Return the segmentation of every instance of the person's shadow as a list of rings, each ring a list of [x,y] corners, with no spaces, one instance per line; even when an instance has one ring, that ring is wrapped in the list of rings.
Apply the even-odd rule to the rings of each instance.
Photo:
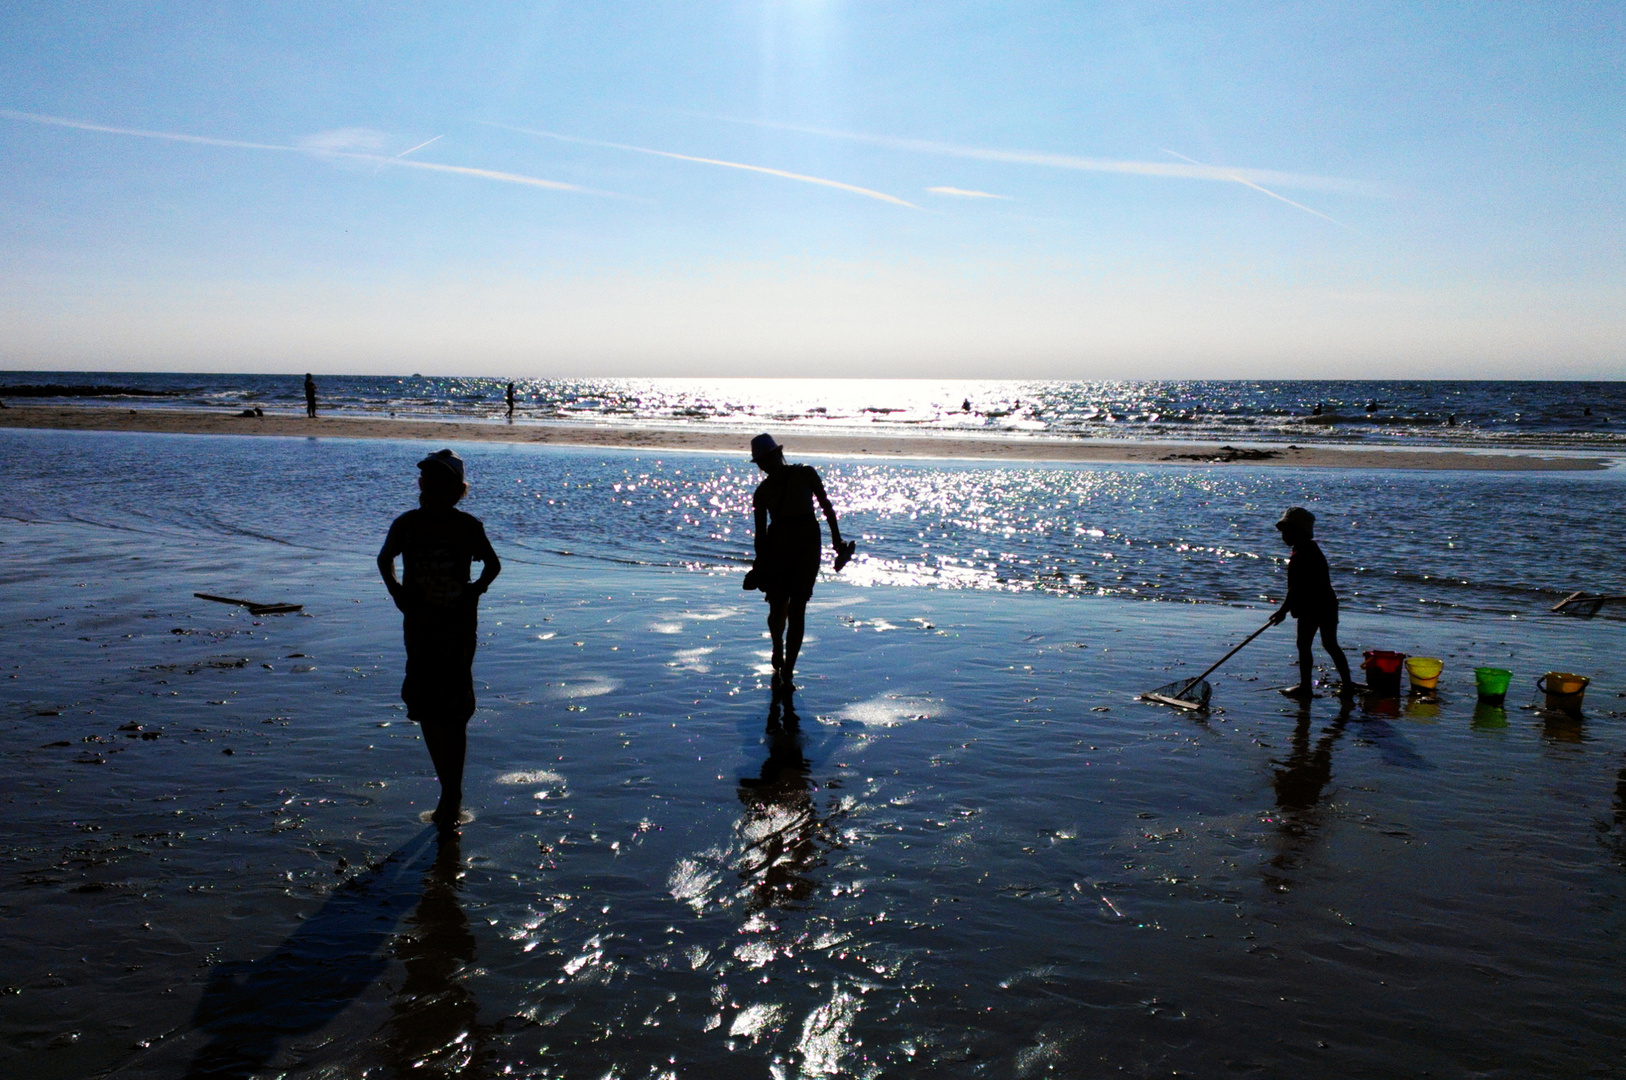
[[[193,1026],[211,1040],[197,1051],[185,1075],[190,1079],[231,1080],[254,1077],[266,1069],[286,1040],[320,1030],[340,1014],[390,967],[390,944],[408,911],[413,929],[393,950],[406,965],[406,978],[391,1007],[395,1014],[384,1052],[405,1074],[434,1075],[412,1065],[426,1057],[428,1044],[451,1024],[473,1034],[475,1005],[464,988],[453,985],[451,976],[473,953],[473,941],[455,897],[459,852],[456,832],[440,834],[431,825],[369,872],[343,885],[283,943],[259,960],[225,962],[214,969],[193,1017]],[[453,1072],[466,1066],[475,1054],[475,1040],[464,1039]]]
[[[797,904],[811,896],[818,884],[812,874],[825,863],[820,837],[824,824],[818,816],[810,763],[805,753],[799,719],[788,697],[774,702],[767,717],[766,734],[768,753],[758,776],[739,779],[737,796],[747,809],[738,827],[742,849],[737,867],[744,891],[750,894],[749,907],[754,911]]]

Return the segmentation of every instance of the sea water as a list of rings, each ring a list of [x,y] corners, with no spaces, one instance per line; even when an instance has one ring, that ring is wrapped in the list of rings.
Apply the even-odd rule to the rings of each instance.
[[[425,752],[399,704],[400,626],[371,562],[389,520],[413,501],[414,443],[10,432],[0,433],[5,605],[0,651],[0,766],[5,776],[0,1042],[7,1072],[30,1076],[353,1075],[713,1076],[1035,1075],[1442,1076],[1608,1075],[1618,1064],[1626,861],[1626,756],[1617,621],[1567,619],[1544,610],[1553,592],[1606,579],[1617,474],[1430,474],[1426,497],[1405,473],[1163,467],[975,468],[817,461],[869,560],[819,585],[792,718],[770,706],[761,598],[738,587],[749,545],[749,469],[728,457],[469,445],[470,511],[484,519],[506,567],[483,606],[467,799],[476,819],[442,846],[417,821],[436,795]],[[1261,623],[1282,582],[1270,524],[1286,501],[1316,506],[1345,603],[1345,644],[1445,658],[1438,699],[1295,707],[1271,689],[1294,678],[1288,627],[1265,636],[1215,679],[1215,713],[1197,718],[1137,702],[1138,691],[1197,671]],[[1539,712],[1532,680],[1552,667],[1594,676],[1583,719]],[[1506,710],[1475,708],[1471,667],[1489,663],[1516,671]],[[306,605],[300,615],[263,617],[191,597],[195,591]],[[1066,560],[1124,564],[1124,581],[1056,584]]]
[[[515,422],[665,429],[774,430],[793,440],[797,432],[961,437],[1192,440],[1277,443],[1359,442],[1382,445],[1432,445],[1606,449],[1626,445],[1626,382],[1415,380],[1147,380],[1113,381],[735,378],[731,379],[515,379]],[[288,375],[59,372],[2,372],[0,397],[58,404],[143,408],[303,410],[303,377]],[[507,379],[469,377],[318,375],[320,409],[340,415],[495,422],[506,417]]]

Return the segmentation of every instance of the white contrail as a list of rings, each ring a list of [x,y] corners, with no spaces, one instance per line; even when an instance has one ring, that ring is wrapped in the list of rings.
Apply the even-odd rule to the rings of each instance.
[[[1004,163],[1034,165],[1080,171],[1233,182],[1241,179],[1283,187],[1336,191],[1369,196],[1379,193],[1371,185],[1345,179],[1250,168],[1225,168],[1194,163],[1178,164],[1166,162],[1097,158],[1050,153],[974,147],[923,140],[874,135],[726,116],[707,116],[722,121],[841,139],[900,150]]]
[[[926,189],[930,193],[957,197],[1005,200],[1010,200],[1010,196],[1001,195],[974,190],[963,189],[947,186],[937,186]]]
[[[1241,175],[1231,172],[1227,178],[1282,202],[1351,231],[1357,231],[1352,227],[1319,211],[1289,199],[1250,180]],[[1199,164],[1186,156],[1165,148],[1164,152],[1193,164]]]
[[[422,149],[444,137],[443,133],[421,143],[393,156],[397,158],[404,158],[418,150]]]
[[[408,160],[402,157],[347,151],[263,143],[112,126],[53,116],[0,109],[0,118],[87,131],[191,144],[266,151],[289,152],[319,157],[340,158],[396,167],[469,176],[502,182],[575,193],[614,197],[612,193],[597,191],[571,184],[518,174],[472,167]],[[421,149],[426,143],[412,149]]]
[[[847,191],[866,197],[912,209],[922,209],[900,198],[878,191],[838,181],[763,166],[695,156],[636,146],[570,136],[486,121],[481,121],[489,126],[564,142],[615,149],[754,172]]]

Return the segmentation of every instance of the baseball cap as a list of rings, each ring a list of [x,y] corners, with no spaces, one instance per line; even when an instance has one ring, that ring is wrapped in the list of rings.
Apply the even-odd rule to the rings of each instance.
[[[465,478],[464,461],[450,449],[443,449],[429,455],[419,462],[417,467],[421,470],[427,470],[434,466],[449,473],[455,480],[462,482]]]

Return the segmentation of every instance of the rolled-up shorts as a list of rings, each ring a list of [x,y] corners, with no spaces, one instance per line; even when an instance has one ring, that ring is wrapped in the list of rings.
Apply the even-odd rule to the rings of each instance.
[[[770,604],[790,599],[805,601],[811,597],[819,571],[822,536],[816,518],[808,516],[775,523],[770,527],[763,571],[765,597]]]
[[[467,612],[436,609],[406,615],[403,627],[407,658],[401,696],[410,718],[420,723],[467,723],[477,706],[471,672],[476,646],[477,618],[472,607]]]

